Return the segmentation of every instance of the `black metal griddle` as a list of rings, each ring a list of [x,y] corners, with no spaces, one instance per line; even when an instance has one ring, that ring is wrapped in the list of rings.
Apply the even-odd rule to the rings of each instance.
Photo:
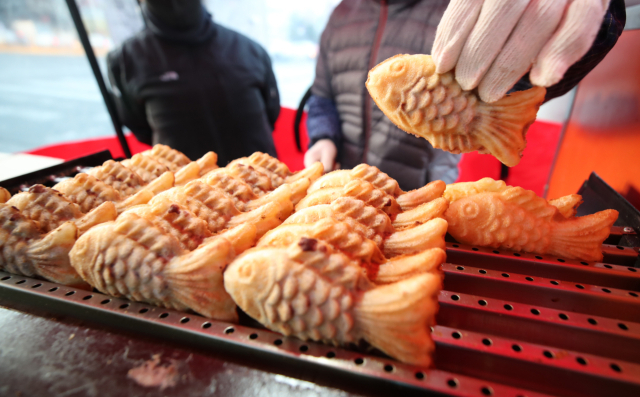
[[[598,201],[621,212],[621,218],[628,223],[615,226],[603,249],[605,260],[601,263],[576,261],[548,256],[488,249],[463,245],[451,240],[447,241],[447,263],[442,266],[445,274],[444,288],[439,296],[440,308],[432,335],[436,344],[435,368],[427,369],[401,363],[382,355],[288,338],[256,326],[247,318],[239,325],[209,320],[197,314],[179,312],[21,276],[0,272],[0,305],[46,316],[61,316],[128,332],[134,335],[168,341],[214,354],[223,353],[253,361],[275,373],[312,373],[330,386],[358,389],[405,395],[504,396],[640,396],[640,274],[637,238],[639,216],[623,202],[596,193],[603,185],[593,176],[581,190],[587,207]],[[98,164],[75,164],[70,168],[59,165],[55,177],[72,175],[79,167]],[[12,181],[14,189],[25,185],[28,178]],[[164,394],[176,395],[168,388]],[[47,179],[43,170],[38,177]]]

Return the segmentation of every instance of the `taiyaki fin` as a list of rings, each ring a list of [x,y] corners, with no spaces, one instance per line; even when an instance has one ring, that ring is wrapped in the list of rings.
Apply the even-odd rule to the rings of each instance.
[[[134,206],[146,204],[154,197],[153,193],[149,190],[142,189],[135,194],[120,202],[116,203],[116,208],[119,214]]]
[[[444,191],[445,191],[446,185],[442,180],[435,180],[420,188],[401,194],[396,199],[403,211],[407,211],[442,196]]]
[[[231,228],[209,239],[214,239],[223,238],[230,242],[233,247],[235,254],[238,255],[250,248],[256,245],[259,236],[255,225],[249,224],[244,224]]]
[[[153,180],[147,185],[142,188],[142,190],[147,190],[151,192],[154,196],[173,187],[175,182],[175,177],[173,173],[169,171],[162,174],[158,177]]]
[[[235,257],[235,252],[232,244],[226,238],[216,238],[207,241],[193,251],[185,255],[173,258],[167,265],[164,271],[165,276],[173,297],[185,306],[205,316],[216,320],[237,322],[236,305],[224,288],[223,272],[225,268]]]
[[[96,225],[115,220],[118,214],[115,203],[107,201],[103,203],[80,219],[74,222],[78,230],[78,234],[81,235]]]
[[[445,248],[444,234],[446,234],[448,225],[447,221],[441,218],[436,218],[416,227],[393,233],[389,238],[385,240],[383,252],[387,258],[389,258],[400,255],[410,254],[414,254],[427,249],[434,248]]]
[[[414,255],[401,256],[394,258],[379,266],[375,281],[376,284],[387,284],[396,282],[413,276],[418,274],[429,273],[441,273],[440,265],[446,261],[446,254],[444,250],[440,248],[431,248]]]
[[[276,189],[271,192],[264,195],[254,200],[249,201],[245,203],[244,207],[244,211],[251,211],[267,204],[271,202],[282,202],[287,201],[292,202],[291,197],[292,192],[290,185],[282,185]]]
[[[450,203],[445,198],[440,197],[412,209],[406,211],[397,215],[392,224],[396,230],[400,230],[414,227],[436,218],[442,218]]]
[[[544,199],[536,195],[533,191],[524,189],[521,187],[510,187],[500,193],[502,199],[506,202],[516,205],[536,217],[541,219],[550,220],[554,217],[558,210],[555,206],[551,205]]]
[[[213,170],[218,168],[217,163],[218,157],[216,153],[212,151],[209,151],[195,162],[199,165],[199,176],[203,176],[207,173]]]
[[[238,178],[226,174],[216,169],[206,174],[201,180],[207,184],[213,187],[219,188],[233,198],[234,202],[239,210],[244,211],[246,202],[257,199],[258,197],[253,191],[251,187],[246,183]]]
[[[258,235],[261,236],[268,231],[281,224],[293,210],[293,206],[290,200],[284,200],[280,202],[272,202],[267,204],[252,211],[235,216],[228,221],[227,226],[232,227],[238,226],[244,224],[251,224],[256,227]]]
[[[494,180],[491,178],[486,177],[474,182],[463,182],[446,185],[446,188],[443,195],[450,203],[469,196],[481,193],[490,192],[501,192],[507,189],[508,187],[504,181],[500,180]]]
[[[428,367],[432,365],[431,354],[435,347],[430,335],[430,327],[438,309],[437,296],[441,287],[441,281],[440,276],[426,273],[418,275],[395,283],[377,287],[364,293],[354,309],[355,328],[360,332],[367,341],[385,353],[403,362]]]
[[[564,221],[556,222],[554,226],[551,230],[549,254],[570,259],[580,259],[588,261],[602,261],[603,257],[602,248],[602,242],[608,237],[611,227],[618,217],[618,211],[609,209],[589,215],[570,219]]]
[[[27,256],[32,262],[39,275],[51,281],[66,285],[81,286],[86,285],[76,271],[70,264],[69,253],[76,241],[78,234],[77,228],[73,222],[67,222],[45,235],[43,239],[34,242],[28,247]]]
[[[189,164],[183,167],[176,172],[175,173],[175,186],[181,186],[199,177],[200,175],[200,168],[197,162],[190,162]]]
[[[381,210],[391,216],[402,212],[402,208],[394,197],[369,182],[364,180],[354,179],[343,187],[343,195],[355,198],[361,200],[366,203],[366,204]]]
[[[475,139],[485,148],[479,152],[491,154],[507,166],[512,167],[519,163],[526,144],[525,136],[529,127],[535,120],[537,112],[545,97],[546,89],[542,87],[534,87],[528,90],[516,92],[506,96],[498,101],[490,104],[479,101],[477,111],[478,122],[476,126]]]
[[[9,191],[2,187],[0,187],[0,203],[6,203],[11,197],[11,193],[10,195]]]
[[[565,196],[553,200],[549,200],[549,204],[557,208],[558,208],[559,214],[568,219],[569,218],[575,217],[579,205],[583,203],[582,196],[577,194],[573,194]]]
[[[323,175],[324,169],[321,162],[315,162],[314,164],[285,178],[285,183],[291,183],[303,178],[306,178],[313,182]]]
[[[325,174],[313,182],[309,188],[307,193],[311,193],[324,188],[333,187],[340,187],[346,185],[352,178],[350,174],[351,170],[336,170]]]
[[[292,174],[286,164],[271,156],[265,153],[259,152],[255,152],[247,158],[250,164],[262,167],[278,175],[282,178],[286,178],[288,176]]]

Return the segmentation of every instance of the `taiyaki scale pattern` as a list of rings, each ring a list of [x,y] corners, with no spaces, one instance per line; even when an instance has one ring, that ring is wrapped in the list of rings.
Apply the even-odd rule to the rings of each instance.
[[[437,296],[441,286],[441,278],[438,274],[428,273],[417,274],[393,283],[382,285],[372,283],[361,265],[326,242],[306,237],[301,237],[290,244],[282,247],[256,247],[246,252],[231,263],[224,274],[225,288],[241,309],[267,327],[284,335],[336,345],[346,345],[364,340],[385,353],[401,361],[422,366],[430,366],[434,344],[430,336],[429,327],[433,325],[437,307]]]
[[[544,100],[546,89],[541,87],[535,87],[526,91],[513,93],[494,103],[484,103],[471,91],[463,91],[451,72],[440,74],[435,73],[435,65],[430,55],[405,55],[392,56],[370,70],[366,84],[367,89],[377,105],[390,120],[400,128],[409,133],[427,139],[434,147],[454,153],[464,153],[474,151],[491,154],[507,166],[514,166],[518,164],[526,144],[525,136],[528,128],[535,119],[540,105]]]
[[[70,264],[68,255],[77,238],[95,225],[114,220],[117,214],[114,204],[110,202],[105,202],[87,214],[82,213],[78,205],[68,200],[58,192],[42,185],[34,185],[26,192],[19,193],[0,205],[0,269],[31,277],[37,277],[67,285],[87,286]],[[8,192],[2,196],[5,200]]]
[[[564,258],[588,261],[601,261],[603,257],[601,246],[603,242],[609,235],[611,227],[618,217],[618,212],[614,210],[605,210],[594,214],[575,218],[575,210],[581,201],[580,195],[572,195],[549,202],[532,192],[519,187],[510,187],[503,183],[486,178],[474,183],[454,184],[447,188],[445,196],[453,200],[443,216],[449,223],[448,232],[458,241],[465,244],[552,255]]]
[[[153,210],[146,213],[138,213],[133,209],[119,216],[117,220],[93,228],[78,240],[69,254],[71,264],[90,285],[106,294],[184,311],[190,309],[207,317],[228,321],[237,321],[235,305],[223,287],[223,272],[227,264],[237,255],[254,244],[256,237],[256,227],[247,224],[210,238],[198,217],[177,205],[173,204],[166,208],[164,219],[158,219]],[[203,241],[195,249],[189,250],[192,241]]]

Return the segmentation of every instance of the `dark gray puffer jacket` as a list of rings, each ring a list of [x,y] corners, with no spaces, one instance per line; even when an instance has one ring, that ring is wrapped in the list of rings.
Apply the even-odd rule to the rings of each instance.
[[[339,114],[342,133],[342,141],[337,160],[343,168],[351,168],[363,162],[376,166],[397,180],[404,190],[419,188],[431,180],[440,179],[450,184],[457,179],[459,156],[433,148],[425,139],[418,138],[397,128],[374,103],[365,87],[368,71],[378,63],[397,54],[430,53],[438,24],[448,4],[447,0],[400,1],[364,0],[344,0],[334,10],[322,35],[315,79],[312,89],[312,95],[330,99],[335,103]]]

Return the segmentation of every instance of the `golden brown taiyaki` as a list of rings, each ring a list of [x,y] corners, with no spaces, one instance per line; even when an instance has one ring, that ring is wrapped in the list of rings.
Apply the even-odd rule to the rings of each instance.
[[[82,213],[80,207],[65,197],[59,192],[53,189],[40,185],[34,185],[26,192],[22,192],[14,196],[6,202],[7,205],[12,206],[19,210],[24,217],[34,222],[42,233],[47,233],[59,227],[66,222],[72,221],[77,227],[80,234],[84,232],[95,225],[116,219],[117,213],[116,207],[113,203],[108,201],[103,203],[87,214]]]
[[[128,197],[138,192],[146,184],[139,175],[138,175],[132,170],[126,167],[119,162],[112,160],[108,160],[100,166],[93,168],[86,173],[109,185],[119,192],[122,197]]]
[[[358,179],[353,179],[342,187],[327,187],[320,189],[308,194],[296,205],[296,211],[319,204],[328,204],[340,197],[352,197],[364,201],[366,204],[383,211],[389,215],[394,215],[400,213],[402,209],[394,197],[379,189],[369,182]]]
[[[256,239],[255,226],[243,225],[206,240],[195,250],[189,252],[175,236],[147,219],[132,212],[122,214],[116,221],[95,227],[78,239],[69,255],[72,265],[88,284],[106,294],[184,311],[190,309],[210,318],[227,321],[237,321],[235,304],[224,289],[222,274],[225,267],[237,255],[254,244]]]
[[[168,167],[170,171],[175,172],[187,165],[192,161],[184,154],[165,145],[157,144],[150,149],[140,153],[143,155],[155,158],[154,159]]]
[[[48,233],[42,233],[37,223],[24,216],[18,209],[7,204],[0,204],[0,269],[16,274],[32,277],[38,277],[62,284],[77,286],[86,285],[69,262],[69,252],[76,241],[78,230],[73,222],[66,222]]]
[[[157,160],[155,158],[138,153],[129,159],[123,160],[122,165],[136,172],[145,183],[149,183],[164,173],[170,171],[168,167]]]
[[[394,358],[408,363],[430,367],[434,344],[430,336],[429,327],[434,324],[436,313],[438,309],[437,296],[441,287],[440,275],[429,273],[422,273],[395,283],[377,287],[369,281],[362,267],[355,261],[322,241],[301,237],[285,247],[254,248],[234,260],[228,267],[224,275],[225,288],[241,309],[268,328],[278,332],[305,340],[314,340],[336,345],[356,344],[362,339]]]
[[[611,227],[618,217],[618,212],[614,210],[606,210],[587,216],[566,218],[559,209],[534,193],[519,187],[507,187],[503,190],[483,192],[462,196],[451,203],[444,216],[449,223],[448,232],[458,241],[466,244],[552,255],[570,259],[576,259],[590,261],[601,261],[603,257],[601,246],[603,242],[609,235]]]
[[[480,101],[472,91],[463,91],[451,72],[440,74],[435,73],[435,65],[430,55],[396,55],[375,66],[369,73],[366,86],[377,105],[392,122],[405,131],[428,140],[434,147],[454,153],[464,153],[474,151],[491,154],[508,166],[518,165],[526,144],[525,135],[530,124],[535,120],[537,112],[544,99],[546,92],[545,88],[535,87],[526,91],[513,93],[494,103],[489,104]]]

